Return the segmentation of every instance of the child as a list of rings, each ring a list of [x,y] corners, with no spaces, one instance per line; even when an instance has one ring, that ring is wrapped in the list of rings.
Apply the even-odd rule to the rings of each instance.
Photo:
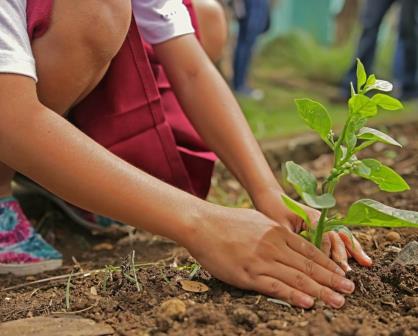
[[[54,269],[60,262],[60,255],[31,230],[16,201],[10,197],[10,180],[14,169],[31,178],[51,192],[82,208],[172,239],[184,246],[214,276],[233,285],[283,299],[302,307],[311,307],[316,296],[337,309],[344,304],[344,297],[336,292],[351,293],[355,285],[345,278],[342,270],[324,254],[293,232],[299,230],[302,224],[281,202],[282,190],[268,166],[230,91],[205,54],[194,36],[190,18],[180,0],[151,0],[133,1],[135,15],[142,37],[153,46],[158,61],[163,65],[177,98],[195,129],[235,175],[250,194],[257,210],[231,209],[209,203],[191,194],[203,196],[208,185],[199,178],[199,170],[205,173],[207,157],[191,146],[194,142],[185,135],[183,144],[173,134],[172,128],[164,114],[155,75],[135,23],[130,24],[131,9],[129,0],[3,0],[0,4],[0,116],[1,196],[7,197],[1,201],[0,242],[0,272],[34,269]],[[341,259],[347,258],[345,247],[361,264],[370,265],[370,261],[359,246],[353,249],[346,235],[333,236],[333,254]],[[73,126],[62,117],[70,109],[75,122],[88,136]],[[143,168],[138,170],[126,160]],[[308,209],[314,219],[317,213]],[[347,245],[341,244],[340,236]]]

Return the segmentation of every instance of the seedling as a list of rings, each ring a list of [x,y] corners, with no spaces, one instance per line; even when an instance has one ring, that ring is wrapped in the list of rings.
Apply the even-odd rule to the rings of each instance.
[[[352,204],[345,217],[341,218],[332,214],[336,204],[334,192],[338,184],[344,176],[355,175],[373,182],[383,191],[390,192],[402,192],[410,189],[406,181],[392,169],[375,159],[369,158],[358,160],[357,153],[378,142],[388,145],[403,147],[400,143],[388,135],[378,130],[366,126],[367,122],[378,114],[379,109],[393,111],[403,109],[401,102],[387,94],[379,93],[369,96],[373,91],[390,92],[393,88],[392,84],[386,81],[376,79],[375,75],[367,75],[361,60],[357,60],[357,83],[356,90],[351,82],[351,97],[348,101],[348,116],[342,132],[337,138],[332,130],[332,120],[326,108],[319,103],[309,99],[297,99],[296,104],[300,116],[309,127],[318,133],[321,138],[330,148],[334,155],[334,162],[332,170],[319,188],[319,184],[313,174],[294,162],[286,162],[285,167],[285,178],[294,188],[304,202],[309,206],[321,210],[321,216],[317,224],[313,225],[305,210],[296,202],[284,195],[282,199],[288,208],[306,223],[307,230],[302,234],[319,248],[322,242],[323,234],[332,230],[337,231],[344,230],[351,236],[348,226],[386,227],[398,228],[403,227],[413,227],[418,228],[418,212],[396,209],[373,200],[367,199],[359,200]]]

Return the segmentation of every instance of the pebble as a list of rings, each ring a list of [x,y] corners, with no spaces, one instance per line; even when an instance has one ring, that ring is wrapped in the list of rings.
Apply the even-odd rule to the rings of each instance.
[[[330,310],[326,310],[323,312],[328,322],[329,322],[333,319],[334,315],[334,313]]]
[[[402,299],[402,301],[406,308],[410,309],[417,308],[418,306],[418,297],[406,296]]]
[[[173,324],[173,320],[159,316],[158,316],[156,320],[156,325],[159,331],[164,332],[168,331],[172,326]],[[166,335],[165,333],[164,335]]]
[[[259,321],[259,317],[253,312],[252,311],[245,308],[238,308],[233,311],[232,316],[233,319],[235,323],[242,325],[246,325],[252,329],[257,325]]]
[[[405,266],[408,265],[418,265],[418,243],[417,241],[413,241],[409,243],[399,252],[399,253],[394,262]]]
[[[399,233],[395,231],[391,231],[386,234],[386,238],[387,240],[392,242],[396,242],[401,240],[401,237]]]
[[[283,321],[277,320],[272,320],[267,322],[267,327],[272,330],[279,330],[284,328],[284,326]]]
[[[178,299],[171,299],[162,303],[159,309],[159,312],[161,316],[165,318],[176,319],[180,319],[185,315],[186,311],[186,306],[184,302]]]

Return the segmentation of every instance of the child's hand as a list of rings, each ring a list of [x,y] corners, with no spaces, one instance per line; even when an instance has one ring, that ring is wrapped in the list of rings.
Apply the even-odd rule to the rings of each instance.
[[[332,307],[339,308],[344,304],[344,297],[336,292],[348,294],[354,290],[354,284],[349,280],[344,278],[344,273],[339,266],[311,244],[298,235],[281,226],[258,211],[245,209],[231,209],[212,205],[198,225],[183,243],[190,252],[202,265],[206,269],[217,278],[235,286],[245,289],[254,290],[269,296],[279,298],[299,307],[310,308],[314,303],[314,298],[319,298]]]
[[[345,271],[351,270],[348,264],[348,258],[352,257],[362,266],[372,266],[372,261],[369,256],[365,253],[362,247],[355,237],[351,240],[349,236],[343,231],[337,232],[333,231],[327,233],[324,235],[321,249],[327,256],[331,256],[333,260],[339,264]],[[263,198],[259,197],[256,205],[259,210],[269,217],[278,222],[290,230],[296,233],[306,229],[306,225],[303,220],[288,209],[283,203],[280,196],[268,197]],[[303,204],[298,205],[303,208],[310,218],[312,223],[316,224],[320,216],[320,212]]]

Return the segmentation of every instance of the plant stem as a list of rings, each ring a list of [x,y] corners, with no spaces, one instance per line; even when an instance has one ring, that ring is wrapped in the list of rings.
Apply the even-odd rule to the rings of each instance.
[[[327,209],[322,209],[320,218],[317,224],[317,227],[314,234],[312,241],[314,245],[318,248],[320,248],[322,243],[322,239],[325,228],[325,223],[329,211],[328,207]],[[326,186],[326,193],[329,193],[333,195],[336,185],[336,180],[331,180]]]
[[[319,248],[321,247],[323,233],[325,228],[325,222],[328,212],[329,209],[324,209],[321,211],[321,215],[316,228],[315,233],[313,237],[313,242],[316,247]]]

